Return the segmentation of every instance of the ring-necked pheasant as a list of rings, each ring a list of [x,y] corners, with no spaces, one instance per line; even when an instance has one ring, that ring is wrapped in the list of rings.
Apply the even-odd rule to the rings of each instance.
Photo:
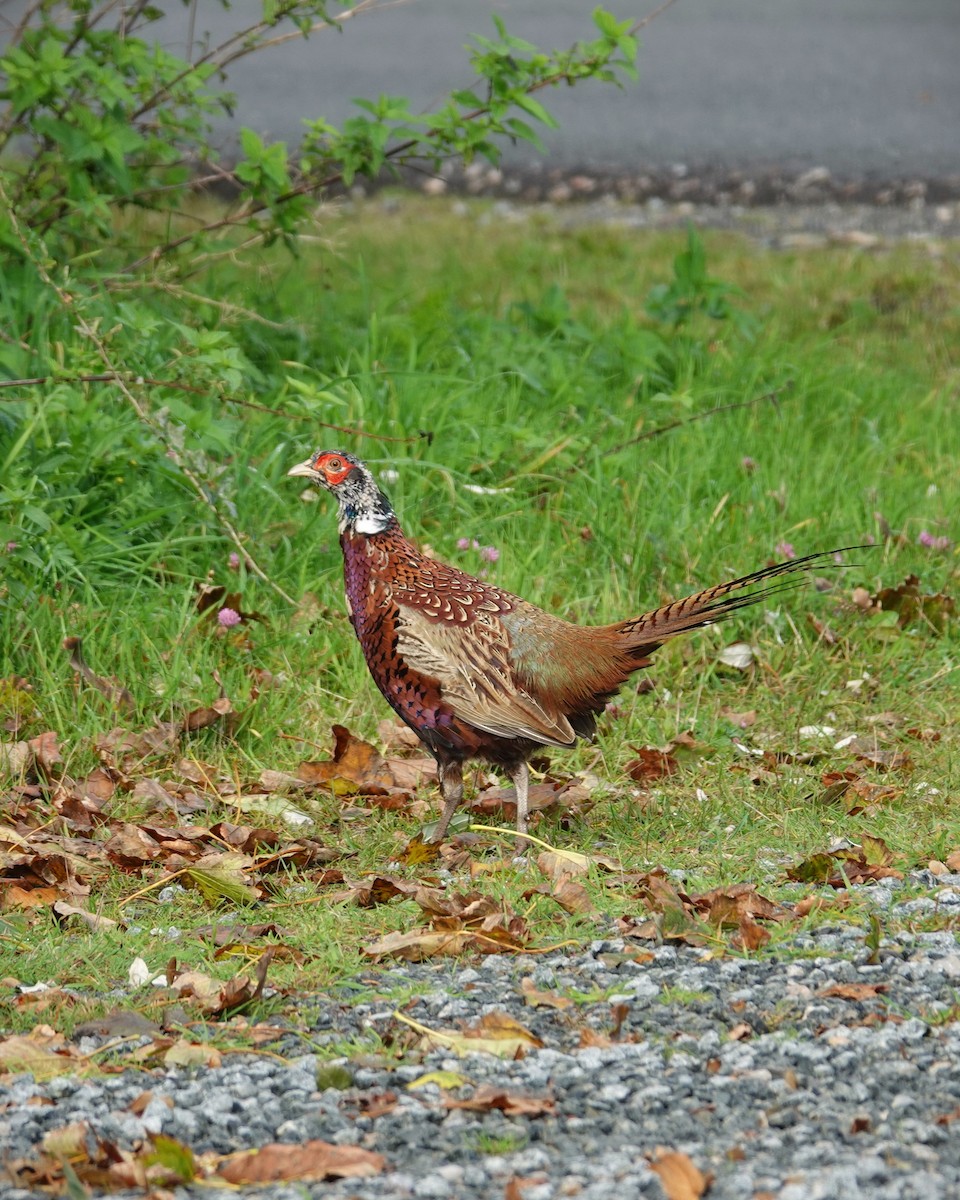
[[[414,730],[437,760],[443,809],[432,840],[439,842],[463,797],[462,764],[477,757],[503,768],[516,786],[518,834],[527,833],[528,759],[540,746],[567,746],[594,733],[598,715],[632,673],[649,665],[650,655],[667,639],[723,618],[738,609],[764,600],[785,585],[768,582],[828,564],[836,551],[818,553],[769,566],[627,620],[604,626],[586,627],[563,621],[525,600],[424,555],[406,537],[389,502],[362,461],[342,451],[320,451],[287,474],[309,479],[337,497],[348,612],[375,683],[399,717]]]

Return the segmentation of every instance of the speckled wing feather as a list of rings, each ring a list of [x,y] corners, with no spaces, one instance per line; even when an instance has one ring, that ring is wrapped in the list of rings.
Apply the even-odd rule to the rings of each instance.
[[[442,699],[456,715],[478,729],[502,738],[525,739],[542,744],[571,745],[576,734],[564,713],[548,707],[520,685],[512,665],[509,638],[498,613],[482,600],[467,606],[467,619],[446,619],[435,610],[398,603],[396,626],[398,636],[397,653],[409,667],[440,682]]]

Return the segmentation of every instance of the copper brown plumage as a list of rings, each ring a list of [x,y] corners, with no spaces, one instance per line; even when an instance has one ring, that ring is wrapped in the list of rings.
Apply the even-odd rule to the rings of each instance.
[[[590,737],[607,702],[634,671],[649,665],[650,655],[667,639],[717,620],[783,589],[782,576],[795,576],[830,562],[834,551],[778,563],[627,620],[604,626],[586,627],[566,622],[511,594],[423,554],[406,538],[390,505],[363,462],[341,451],[321,451],[289,471],[332,492],[337,499],[348,611],[373,679],[398,716],[415,731],[437,760],[444,807],[433,837],[439,842],[463,796],[462,763],[480,758],[505,769],[517,789],[517,833],[527,833],[528,758],[539,746],[571,746],[578,736]]]

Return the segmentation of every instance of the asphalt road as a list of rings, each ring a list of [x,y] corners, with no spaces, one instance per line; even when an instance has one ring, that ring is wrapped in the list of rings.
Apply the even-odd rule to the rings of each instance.
[[[819,164],[840,175],[888,177],[911,175],[940,178],[960,175],[960,0],[679,0],[644,30],[639,82],[620,91],[596,84],[549,93],[547,99],[563,128],[545,138],[552,163],[626,170],[683,163],[699,167],[804,169]],[[254,56],[231,69],[230,86],[240,95],[235,122],[291,141],[298,136],[301,117],[322,115],[337,122],[350,112],[350,98],[384,93],[407,95],[422,109],[471,78],[463,47],[472,32],[492,33],[491,13],[502,15],[510,31],[545,45],[563,47],[591,34],[594,0],[411,0],[346,23],[343,33],[327,32]],[[262,0],[235,0],[229,13],[210,0],[201,0],[195,32],[219,35],[256,19]],[[162,32],[171,49],[184,50],[188,13],[178,8]],[[655,6],[655,0],[605,0],[617,16],[641,16]],[[507,152],[515,166],[539,157],[524,146]]]

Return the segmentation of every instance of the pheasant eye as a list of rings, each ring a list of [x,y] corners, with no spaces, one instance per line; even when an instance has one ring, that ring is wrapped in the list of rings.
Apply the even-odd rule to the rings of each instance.
[[[326,466],[329,470],[338,471],[342,469],[343,463],[338,459],[328,459]]]

